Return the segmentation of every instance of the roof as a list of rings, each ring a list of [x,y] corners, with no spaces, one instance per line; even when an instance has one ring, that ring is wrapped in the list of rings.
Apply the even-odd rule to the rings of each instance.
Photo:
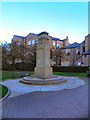
[[[61,39],[54,37],[52,37],[52,40],[55,40],[58,41],[56,40],[63,41],[66,39],[62,40]]]
[[[38,36],[42,34],[47,34],[48,36],[49,33],[45,31],[42,32],[38,34],[33,33],[29,33],[26,37],[30,34],[35,35],[33,36]],[[63,43],[66,39],[61,40],[61,39],[55,37],[49,36],[53,39],[51,40],[55,40],[58,41],[56,40],[63,41]],[[14,37],[18,37],[24,40],[25,37],[24,36],[14,35]]]
[[[90,49],[87,50],[87,51],[82,54],[84,55],[90,55]]]
[[[35,36],[39,35],[34,33],[29,33],[26,37],[30,35],[31,34]]]
[[[37,36],[39,34],[31,33],[30,34]]]
[[[48,36],[49,33],[45,31],[44,31],[40,33],[39,32],[38,36],[43,34],[47,34]]]
[[[79,44],[85,43],[85,39],[84,41]]]
[[[74,42],[74,43],[67,46],[63,48],[62,49],[75,48],[80,47],[80,44],[76,42]]]
[[[89,34],[85,37],[90,36],[90,32]]]
[[[25,37],[23,36],[14,35],[14,37],[18,37],[24,40]]]
[[[64,41],[68,39],[66,39],[61,40]]]

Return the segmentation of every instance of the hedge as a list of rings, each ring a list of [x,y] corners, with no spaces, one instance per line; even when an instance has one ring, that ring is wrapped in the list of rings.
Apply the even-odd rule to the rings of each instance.
[[[53,69],[54,72],[75,72],[84,73],[89,70],[89,67],[83,66],[59,66],[61,67],[54,66]]]
[[[17,63],[15,64],[2,64],[2,70],[6,70],[11,71],[15,70],[28,71],[34,71],[34,69],[35,65],[28,63]]]
[[[10,71],[15,70],[28,71],[34,71],[35,64],[34,66],[34,64],[26,63],[18,63],[14,64],[10,64],[12,65],[7,64],[3,64],[2,67],[3,70],[7,70]],[[55,72],[75,72],[84,73],[89,70],[89,67],[83,66],[53,66],[52,68],[54,73]]]

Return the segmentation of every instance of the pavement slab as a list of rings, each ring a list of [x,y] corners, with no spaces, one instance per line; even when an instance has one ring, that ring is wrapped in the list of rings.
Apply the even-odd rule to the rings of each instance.
[[[11,89],[11,95],[8,97],[20,96],[18,95],[24,94],[35,91],[58,91],[67,89],[71,89],[79,87],[85,84],[85,81],[80,78],[76,77],[64,77],[62,78],[67,79],[67,82],[65,83],[63,83],[55,85],[35,85],[25,84],[20,82],[20,78],[18,79],[13,79],[4,81],[2,84],[6,86]]]
[[[83,86],[73,89],[64,90],[60,91],[38,91],[32,92],[17,96],[9,98],[2,102],[2,112],[3,118],[88,118],[88,80],[85,80],[85,84]]]

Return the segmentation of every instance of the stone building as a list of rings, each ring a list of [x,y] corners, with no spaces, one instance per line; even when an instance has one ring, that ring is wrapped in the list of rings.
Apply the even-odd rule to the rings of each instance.
[[[84,64],[85,66],[90,65],[90,34],[88,34],[85,38],[85,52],[83,54],[83,58]]]
[[[66,36],[66,38],[62,40],[58,38],[54,37],[53,37],[49,35],[49,39],[50,47],[52,53],[51,64],[52,65],[56,64],[56,62],[57,60],[57,65],[59,62],[60,58],[59,58],[56,60],[56,54],[59,49],[68,45],[69,45],[69,44],[68,36]],[[23,45],[22,44],[28,47],[32,47],[36,45],[38,42],[38,34],[33,33],[29,33],[26,37],[15,35],[13,36],[12,41],[12,42],[16,42],[18,46],[19,45]]]
[[[51,52],[50,51],[51,55],[51,65],[58,64],[56,65],[69,66],[75,65],[76,66],[81,65],[83,66],[90,65],[90,34],[88,34],[85,38],[85,40],[81,43],[80,44],[76,42],[75,42],[72,44],[69,43],[69,40],[67,35],[66,38],[62,40],[58,38],[50,36],[49,34],[48,38],[49,37],[50,48]],[[28,35],[24,37],[22,36],[14,35],[12,39],[12,42],[15,42],[13,41],[17,42],[18,45],[22,45],[22,44],[30,48],[31,48],[37,44],[38,42],[38,34],[33,33],[29,33]]]
[[[61,63],[62,66],[69,66],[76,65],[76,61],[80,56],[80,44],[75,42],[75,43],[69,45],[65,47],[61,48],[64,54],[63,55],[61,59],[62,62]],[[78,61],[78,66],[80,64]]]
[[[29,33],[26,37],[15,35],[13,36],[12,41],[13,43],[14,41],[18,43],[16,44],[23,44],[27,46],[36,45],[34,44],[38,43],[38,34],[33,33]],[[57,46],[59,48],[64,47],[68,45],[69,45],[68,35],[67,37],[66,35],[66,39],[61,40],[61,39],[55,37],[49,36],[50,47],[52,48],[52,47],[56,48]]]
[[[25,45],[25,37],[16,35],[14,35],[11,42],[17,42],[17,45],[23,45],[21,44]]]
[[[84,66],[84,60],[83,62],[84,57],[83,54],[85,51],[85,40],[81,43],[80,44],[80,55],[76,60],[76,65],[80,65]]]
[[[81,43],[80,44],[75,42],[75,43],[69,45],[60,49],[62,49],[62,51],[64,51],[63,57],[61,59],[62,62],[61,63],[62,66],[71,66],[69,65],[73,66],[71,65],[79,66],[77,65],[86,66],[90,65],[90,34],[88,34],[85,38],[85,40]]]

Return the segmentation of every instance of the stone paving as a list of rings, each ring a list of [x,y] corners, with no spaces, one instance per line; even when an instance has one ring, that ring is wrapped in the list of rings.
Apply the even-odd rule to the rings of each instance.
[[[7,80],[2,83],[4,85],[10,88],[11,90],[11,95],[9,97],[19,96],[19,95],[35,91],[58,91],[66,89],[70,89],[74,88],[79,87],[85,84],[85,81],[82,80],[82,77],[81,79],[77,77],[63,77],[68,80],[66,81],[68,82],[64,83],[55,85],[33,85],[21,83],[20,82],[19,83],[20,79],[11,80]]]
[[[87,82],[83,86],[73,89],[58,91],[41,91],[33,92],[29,93],[14,97],[6,99],[2,104],[3,108],[2,110],[3,118],[88,118],[88,81],[86,78],[85,82]]]

